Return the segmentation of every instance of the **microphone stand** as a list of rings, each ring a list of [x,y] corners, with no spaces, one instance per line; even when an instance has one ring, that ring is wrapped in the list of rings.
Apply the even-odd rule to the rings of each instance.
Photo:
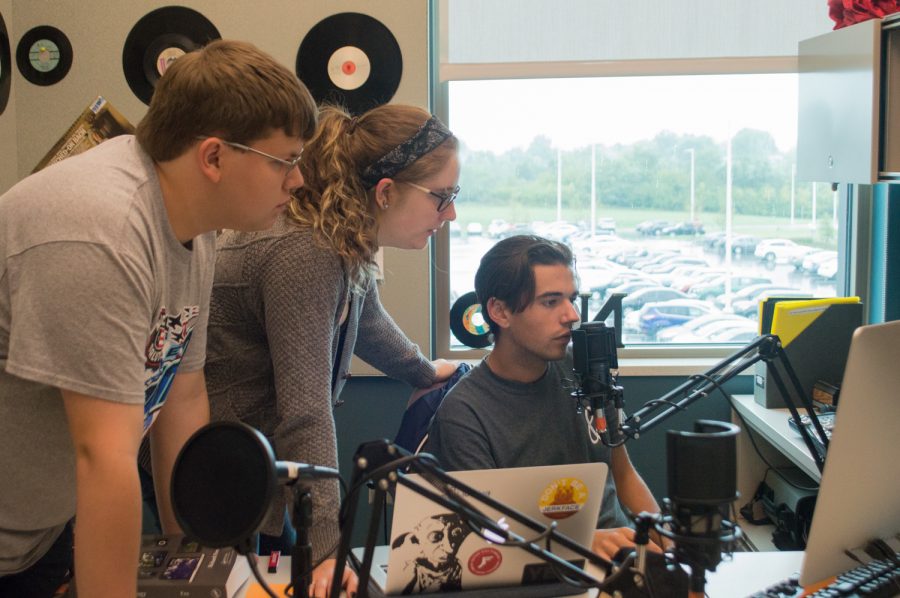
[[[312,578],[312,548],[309,531],[312,525],[312,499],[309,484],[304,483],[299,486],[296,493],[292,520],[297,534],[292,552],[291,573],[291,578],[290,582],[293,589],[293,596],[300,598],[309,598],[309,588]]]

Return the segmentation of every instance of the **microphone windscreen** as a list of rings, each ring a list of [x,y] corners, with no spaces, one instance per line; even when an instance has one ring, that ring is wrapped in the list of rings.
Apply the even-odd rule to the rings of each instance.
[[[740,430],[731,423],[706,420],[700,420],[695,423],[695,432],[686,432],[671,430],[667,432],[667,462],[668,498],[678,504],[714,505],[731,502],[736,499],[736,438]]]
[[[210,547],[240,546],[251,538],[261,526],[277,486],[274,455],[270,445],[264,436],[253,428],[239,422],[213,422],[198,430],[184,445],[173,467],[171,490],[172,505],[176,519],[187,535]]]

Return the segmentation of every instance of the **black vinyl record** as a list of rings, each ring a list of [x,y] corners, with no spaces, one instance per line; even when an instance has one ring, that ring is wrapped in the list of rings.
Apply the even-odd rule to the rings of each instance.
[[[169,6],[154,10],[148,13],[135,24],[127,36],[123,49],[122,59],[123,69],[127,83],[135,95],[145,103],[149,105],[156,84],[170,63],[182,55],[197,49],[210,42],[221,37],[217,29],[207,18],[197,11],[182,6]]]
[[[7,105],[10,94],[11,84],[11,52],[8,34],[2,14],[0,14],[0,115],[4,112]]]
[[[465,345],[474,348],[484,348],[491,344],[489,325],[485,320],[475,292],[473,291],[460,296],[454,303],[450,311],[450,330],[458,340]]]
[[[62,80],[70,70],[73,60],[73,51],[70,41],[63,32],[53,26],[38,26],[29,30],[21,37],[17,46],[16,55],[17,66],[24,78],[35,85],[48,86],[56,83]]]
[[[398,88],[402,72],[402,56],[398,42],[388,28],[379,21],[367,15],[358,13],[339,13],[322,20],[311,29],[301,42],[296,59],[296,74],[307,86],[318,103],[333,103],[343,105],[353,114],[359,114],[389,101]]]

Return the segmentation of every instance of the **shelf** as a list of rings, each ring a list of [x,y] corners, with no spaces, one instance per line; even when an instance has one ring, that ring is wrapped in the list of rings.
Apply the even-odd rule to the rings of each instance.
[[[768,409],[758,404],[752,395],[735,395],[734,407],[750,427],[806,474],[818,483],[821,479],[821,474],[800,435],[789,427],[788,421],[790,414],[789,409]]]

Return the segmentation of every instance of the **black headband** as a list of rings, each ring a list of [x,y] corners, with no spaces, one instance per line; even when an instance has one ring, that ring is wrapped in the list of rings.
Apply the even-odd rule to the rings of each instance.
[[[418,130],[414,135],[393,149],[366,168],[360,173],[360,177],[366,189],[373,187],[383,178],[392,178],[423,156],[437,148],[448,138],[453,135],[450,131],[436,116],[431,116]]]

